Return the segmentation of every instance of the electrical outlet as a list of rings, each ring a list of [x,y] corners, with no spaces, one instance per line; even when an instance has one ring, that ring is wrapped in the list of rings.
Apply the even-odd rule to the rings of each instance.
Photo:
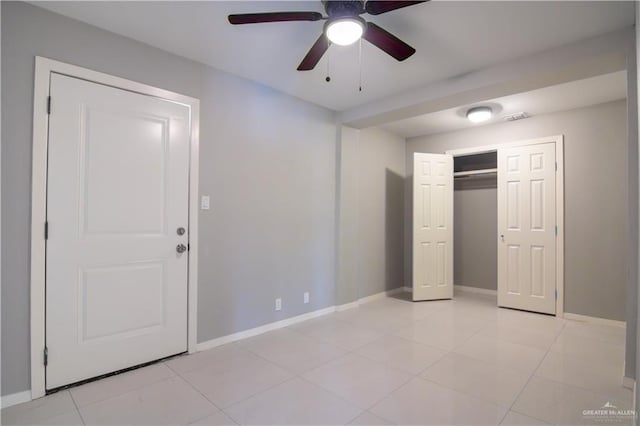
[[[308,304],[310,300],[309,293],[310,292],[305,292],[304,295],[304,303],[307,304]]]
[[[281,298],[277,298],[276,300],[275,298],[275,310],[277,311],[281,311],[282,307],[282,300]]]

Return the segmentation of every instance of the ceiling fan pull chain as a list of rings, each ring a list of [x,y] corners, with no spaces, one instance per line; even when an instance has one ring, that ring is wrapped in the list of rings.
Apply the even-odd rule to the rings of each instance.
[[[325,79],[327,83],[331,81],[330,72],[330,62],[331,52],[330,49],[327,55],[327,71],[326,73],[327,75]],[[329,45],[330,47],[330,44]]]
[[[378,15],[417,4],[424,3],[429,0],[411,1],[389,0],[322,0],[327,17],[316,11],[291,11],[239,14],[228,15],[229,22],[234,25],[273,22],[311,21],[327,20],[319,37],[298,66],[297,71],[308,71],[314,69],[329,48],[332,42],[339,45],[350,45],[363,38],[394,58],[399,61],[404,61],[415,53],[415,49],[374,23],[365,21],[360,15],[365,14]],[[327,62],[327,72],[326,81],[330,83],[329,66]],[[361,83],[358,91],[362,91]]]
[[[362,38],[360,38],[359,43],[359,92],[362,92]]]

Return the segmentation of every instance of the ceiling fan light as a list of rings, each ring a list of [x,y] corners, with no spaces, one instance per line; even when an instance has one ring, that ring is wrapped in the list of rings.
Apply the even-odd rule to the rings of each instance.
[[[492,109],[490,107],[483,106],[477,107],[472,108],[467,111],[466,116],[468,120],[474,123],[478,123],[483,122],[488,120],[492,117],[493,113]]]
[[[353,18],[341,18],[329,22],[326,29],[326,36],[334,44],[345,46],[352,44],[362,37],[364,30],[364,25],[361,20]]]

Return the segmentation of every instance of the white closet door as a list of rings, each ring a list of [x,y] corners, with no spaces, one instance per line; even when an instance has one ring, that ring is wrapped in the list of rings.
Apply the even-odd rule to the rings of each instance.
[[[551,314],[556,313],[556,204],[555,183],[556,173],[555,144],[547,143],[502,149],[498,149],[498,305],[501,306]]]
[[[447,299],[453,297],[453,157],[449,155],[414,153],[413,193],[413,301]]]
[[[47,216],[48,224],[46,288],[46,344],[48,348],[48,364],[46,368],[46,388],[50,389],[182,352],[187,350],[187,277],[188,253],[176,246],[188,243],[189,109],[184,105],[53,73],[51,79],[52,110],[50,118]],[[184,233],[177,232],[178,228],[186,228]]]

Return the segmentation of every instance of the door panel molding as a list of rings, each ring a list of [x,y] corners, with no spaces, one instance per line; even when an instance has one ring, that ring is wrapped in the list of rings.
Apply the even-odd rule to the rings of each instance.
[[[553,143],[555,144],[555,159],[557,167],[555,179],[556,209],[555,217],[557,229],[556,246],[556,289],[557,293],[556,304],[556,316],[560,318],[565,317],[564,310],[564,135],[561,134],[531,139],[524,139],[511,142],[450,150],[444,152],[455,157],[459,156],[484,153],[495,151],[499,149],[531,145]]]
[[[414,153],[414,165],[413,198],[414,202],[413,221],[413,301],[441,299],[449,299],[453,297],[453,157],[449,155],[420,153]]]
[[[198,220],[199,120],[199,100],[191,97],[73,65],[42,57],[35,57],[35,64],[33,126],[31,238],[30,308],[31,374],[31,395],[34,399],[45,395],[45,371],[44,360],[45,338],[45,256],[46,252],[45,229],[47,198],[47,168],[49,119],[48,110],[51,74],[56,73],[177,103],[188,107],[190,111],[189,160],[189,232],[188,291],[187,346],[189,352],[195,352],[197,341],[197,310]]]
[[[556,211],[555,182],[556,178],[555,159],[555,143],[546,143],[498,149],[498,231],[501,240],[498,244],[498,304],[501,306],[552,314],[556,313],[556,252],[555,217]],[[514,244],[520,247],[519,263],[516,274],[512,275],[514,268],[511,253],[511,249]],[[511,225],[510,211],[518,211],[521,223],[516,227]],[[515,183],[523,190],[515,197],[510,189]],[[513,291],[514,279],[520,284],[520,291]]]

